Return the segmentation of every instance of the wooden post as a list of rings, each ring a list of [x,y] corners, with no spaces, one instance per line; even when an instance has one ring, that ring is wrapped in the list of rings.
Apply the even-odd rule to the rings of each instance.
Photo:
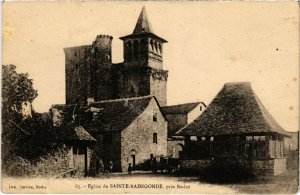
[[[83,144],[85,145],[83,145],[85,153],[84,159],[84,163],[85,175],[86,178],[88,175],[87,162],[87,145]]]

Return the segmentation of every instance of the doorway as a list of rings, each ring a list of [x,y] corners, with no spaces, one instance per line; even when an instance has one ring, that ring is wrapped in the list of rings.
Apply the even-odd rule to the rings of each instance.
[[[135,155],[131,155],[131,161],[133,170],[135,170],[136,160],[136,159]]]
[[[81,173],[87,174],[87,147],[82,145],[74,145],[73,148],[73,158],[74,168],[75,168]]]

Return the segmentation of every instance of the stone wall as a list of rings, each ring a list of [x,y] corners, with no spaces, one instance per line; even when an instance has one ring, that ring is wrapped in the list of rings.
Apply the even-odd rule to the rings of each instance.
[[[278,175],[284,173],[286,170],[286,159],[284,158],[280,159],[274,159],[274,175]]]
[[[169,139],[167,142],[167,156],[170,157],[175,158],[179,158],[179,151],[182,151],[183,153],[184,145],[184,140],[177,140]]]
[[[97,100],[103,100],[112,99],[112,73],[111,69],[112,65],[111,58],[111,47],[112,37],[105,35],[98,35],[95,41],[90,45],[68,48],[64,48],[65,56],[66,84],[66,103],[71,104],[76,103],[76,100],[79,96],[84,98],[93,97]]]
[[[64,146],[64,147],[52,152],[47,155],[40,158],[38,162],[34,163],[24,159],[18,157],[10,168],[7,172],[8,175],[15,176],[36,177],[51,177],[55,176],[72,168],[72,152],[69,152],[73,149],[70,147]]]
[[[263,175],[261,176],[268,175],[274,175],[274,160],[272,159],[268,159],[264,160],[254,160],[251,162],[251,166],[254,174],[257,175]]]
[[[123,79],[122,80],[119,85],[119,90],[120,94],[118,96],[122,98],[127,97],[134,97],[150,95],[150,89],[149,76],[147,70],[147,63],[145,59],[140,59],[138,60],[133,61],[125,63],[124,62],[124,67],[122,70],[121,75],[122,75],[119,80]]]
[[[128,163],[132,163],[132,159],[131,155],[135,155],[136,164],[142,163],[149,159],[152,153],[154,157],[159,156],[167,156],[167,122],[160,111],[158,106],[154,98],[150,102],[148,106],[141,115],[134,120],[122,133],[121,138],[121,163],[122,171],[127,171]],[[153,133],[157,133],[157,144],[153,142]],[[153,113],[157,113],[157,121],[153,121]]]
[[[287,169],[298,169],[299,165],[299,151],[297,150],[290,150],[292,151],[288,151],[287,156],[287,160],[286,160],[287,162],[286,167],[287,165]]]
[[[250,162],[251,167],[254,174],[258,176],[263,176],[278,175],[285,172],[286,170],[286,159],[282,158],[283,159],[274,159],[258,160],[254,160]],[[180,160],[180,164],[182,169],[188,169],[203,170],[207,168],[210,164],[212,160]]]
[[[258,160],[253,160],[251,163],[252,168],[255,174],[258,175],[278,175],[285,172],[286,170],[286,159],[284,158],[280,158],[276,159]]]
[[[166,106],[167,102],[166,94],[167,92],[167,87],[168,71],[160,70],[151,70],[150,81],[150,94],[155,96],[157,99],[161,107],[162,106]]]
[[[166,117],[168,121],[168,134],[169,136],[173,135],[179,130],[187,124],[187,115],[185,114],[166,114]]]

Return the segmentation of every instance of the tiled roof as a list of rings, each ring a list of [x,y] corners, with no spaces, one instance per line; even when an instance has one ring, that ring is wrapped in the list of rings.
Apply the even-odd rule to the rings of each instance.
[[[285,135],[289,135],[287,133],[275,120],[263,105],[252,89],[250,83],[243,82],[241,83],[227,83],[213,100],[203,113],[195,120],[191,123],[187,125],[177,132],[176,135],[184,135],[207,136],[227,135],[234,134],[246,134],[269,133],[277,133]]]
[[[196,102],[194,103],[190,103],[175,105],[170,106],[166,106],[161,108],[164,114],[185,114],[191,111],[198,106],[201,102]]]
[[[145,96],[141,97],[138,97],[123,99],[103,101],[92,103],[90,106],[102,109],[94,118],[89,125],[89,130],[92,132],[96,131],[97,132],[101,132],[122,131],[127,127],[146,109],[150,102],[154,97],[152,96]]]

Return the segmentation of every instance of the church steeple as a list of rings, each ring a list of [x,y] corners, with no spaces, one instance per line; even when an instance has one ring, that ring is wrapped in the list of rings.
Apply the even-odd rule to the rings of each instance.
[[[146,9],[147,8],[143,7],[140,13],[133,32],[132,34],[120,38],[124,43],[124,62],[130,62],[140,60],[147,60],[152,59],[161,62],[163,61],[163,44],[167,42],[166,40],[154,34],[153,30],[147,15]],[[162,69],[162,64],[159,65],[156,63],[159,66],[153,67],[155,68]],[[151,66],[150,64],[147,65]]]
[[[166,105],[166,91],[167,85],[168,71],[163,69],[163,44],[167,42],[166,40],[154,34],[153,30],[148,17],[146,11],[145,7],[143,7],[140,13],[134,29],[132,34],[119,38],[123,40],[124,52],[124,62],[122,67],[123,75],[123,82],[122,89],[120,89],[122,97],[132,97],[150,95],[154,95],[157,99],[161,107],[162,106]]]
[[[133,34],[148,33],[153,33],[152,27],[150,21],[148,19],[146,10],[145,6],[144,6],[141,11],[137,21],[136,25],[134,29]]]

